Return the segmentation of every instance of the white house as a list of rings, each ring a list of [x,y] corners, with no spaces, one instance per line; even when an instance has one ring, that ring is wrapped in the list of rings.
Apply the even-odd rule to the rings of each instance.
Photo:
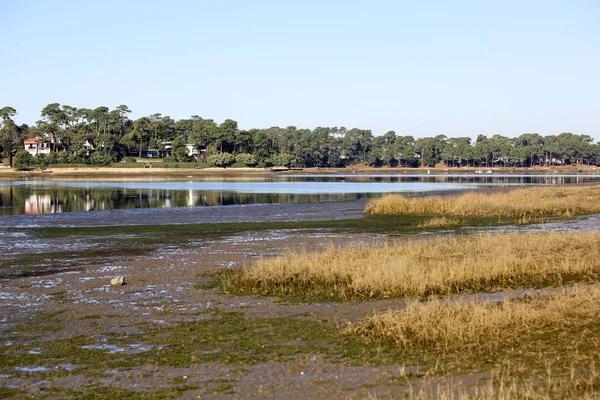
[[[199,151],[194,144],[186,144],[186,148],[188,153],[188,157],[193,157],[197,158],[200,153]]]
[[[187,154],[188,152],[188,157],[195,157],[193,158],[197,159],[200,157],[206,157],[206,150],[207,152],[206,146],[198,146],[194,144],[186,144]]]
[[[40,154],[48,154],[51,152],[50,141],[45,139],[33,138],[28,138],[24,140],[24,146],[25,150],[29,152],[33,156]]]
[[[87,138],[86,140],[82,146],[88,156],[91,154],[89,153],[95,150],[95,148],[92,142],[90,142]]]

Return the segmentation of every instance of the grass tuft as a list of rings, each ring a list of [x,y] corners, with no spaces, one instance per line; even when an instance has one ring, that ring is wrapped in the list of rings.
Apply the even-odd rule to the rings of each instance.
[[[443,216],[441,217],[436,217],[426,220],[422,223],[417,226],[420,228],[435,228],[454,227],[462,225],[459,220],[455,218],[448,218]]]
[[[408,198],[398,194],[389,195],[384,197],[371,200],[365,209],[367,214],[384,215],[433,214],[450,216],[473,217],[509,217],[513,218],[532,217],[558,217],[571,218],[576,215],[600,213],[600,204],[597,200],[600,195],[600,186],[587,186],[585,187],[542,187],[515,189],[507,192],[495,193],[466,193],[454,196],[436,196],[417,198]]]
[[[451,376],[443,381],[426,376],[410,394],[409,398],[416,399],[444,398],[449,399],[597,399],[600,394],[600,350],[597,339],[600,327],[596,321],[600,311],[600,292],[575,288],[569,292],[564,291],[557,294],[537,295],[528,298],[506,299],[498,303],[467,300],[456,302],[433,300],[427,303],[412,302],[405,310],[383,312],[348,325],[341,332],[350,339],[363,340],[370,346],[393,344],[405,356],[435,354],[446,364],[458,361],[458,365],[471,366],[482,372],[489,369],[490,377],[467,387],[456,385]]]
[[[560,285],[565,282],[598,280],[600,274],[600,232],[577,232],[578,233],[513,234],[439,238],[433,241],[412,241],[397,245],[342,248],[331,248],[315,253],[287,254],[277,257],[262,259],[249,267],[226,272],[221,275],[224,290],[229,292],[281,296],[289,296],[305,299],[332,299],[339,300],[388,298],[392,297],[441,295],[453,293],[492,290],[503,287]]]
[[[409,304],[407,308],[399,311],[386,311],[349,325],[342,330],[345,335],[362,337],[371,342],[392,341],[403,349],[418,351],[433,351],[444,354],[460,352],[468,352],[472,354],[491,354],[516,344],[525,333],[550,327],[559,330],[575,323],[579,324],[592,323],[600,313],[600,293],[580,290],[572,293],[563,292],[556,295],[538,295],[528,298],[506,299],[500,302],[470,301],[465,300],[456,302],[433,300],[425,303],[414,301]]]

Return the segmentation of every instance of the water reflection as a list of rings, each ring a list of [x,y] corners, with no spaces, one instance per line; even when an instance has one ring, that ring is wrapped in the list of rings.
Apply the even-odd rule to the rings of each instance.
[[[251,180],[220,180],[199,178],[183,181],[136,181],[132,182],[86,181],[30,181],[0,182],[0,215],[39,214],[141,208],[188,207],[281,203],[337,201],[348,201],[381,196],[382,193],[457,190],[483,186],[538,185],[558,185],[600,182],[600,176],[568,175],[448,175],[433,176],[413,175],[306,175],[255,177]]]
[[[285,176],[288,180],[292,179],[296,180],[334,182],[338,181],[355,182],[381,182],[404,183],[411,182],[434,183],[469,183],[491,185],[509,185],[520,184],[543,185],[570,184],[578,184],[600,182],[600,175],[592,175],[574,174],[570,175],[524,174],[489,174],[485,175],[473,174],[454,174],[432,175],[401,174],[403,175],[338,175],[334,176],[328,175],[307,175]]]
[[[236,205],[280,203],[311,202],[353,200],[378,196],[378,193],[328,194],[253,193],[238,193],[227,191],[135,189],[101,188],[86,189],[65,187],[52,189],[36,186],[5,186],[0,188],[0,215],[43,214],[105,210],[143,208],[161,208]]]
[[[62,212],[62,208],[61,204],[56,204],[52,201],[52,197],[46,194],[46,195],[33,194],[28,196],[25,200],[24,209],[24,214],[37,214],[58,213]]]

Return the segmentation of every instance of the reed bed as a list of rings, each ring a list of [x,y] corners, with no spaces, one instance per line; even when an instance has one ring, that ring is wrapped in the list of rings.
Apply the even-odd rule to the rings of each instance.
[[[524,334],[549,328],[558,331],[567,326],[580,325],[595,323],[600,312],[600,292],[577,290],[570,293],[564,291],[556,295],[539,295],[529,298],[506,299],[500,302],[491,302],[462,300],[455,302],[435,300],[424,303],[413,301],[404,310],[383,312],[354,323],[349,323],[343,330],[344,335],[361,337],[371,342],[392,341],[405,350],[432,351],[444,354],[460,352],[466,352],[470,354],[492,354],[503,348],[516,345]]]
[[[488,218],[495,217],[571,217],[575,215],[600,213],[600,185],[580,187],[544,187],[522,188],[499,193],[478,193],[472,192],[454,196],[436,196],[417,198],[408,198],[398,194],[390,195],[370,201],[364,211],[369,214],[384,215],[433,214],[451,216]]]
[[[226,291],[280,296],[285,295],[308,299],[332,299],[336,300],[385,298],[408,296],[424,296],[472,291],[492,290],[501,287],[548,285],[557,285],[570,281],[599,279],[600,273],[600,232],[578,232],[571,233],[506,234],[439,238],[431,241],[415,240],[400,244],[381,246],[341,248],[328,248],[321,252],[292,254],[263,259],[248,267],[223,273],[223,286]]]

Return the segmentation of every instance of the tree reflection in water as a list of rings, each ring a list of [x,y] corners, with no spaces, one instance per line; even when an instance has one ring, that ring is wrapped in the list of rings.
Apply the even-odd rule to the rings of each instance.
[[[58,182],[48,181],[26,182],[4,182],[0,187],[0,215],[42,214],[140,208],[191,207],[304,202],[348,201],[380,196],[384,193],[467,189],[471,187],[534,184],[556,185],[595,182],[600,180],[598,176],[574,175],[448,175],[435,176],[405,175],[356,176],[351,175],[321,176],[300,175],[268,178],[254,182],[225,180],[221,181],[157,182]]]

